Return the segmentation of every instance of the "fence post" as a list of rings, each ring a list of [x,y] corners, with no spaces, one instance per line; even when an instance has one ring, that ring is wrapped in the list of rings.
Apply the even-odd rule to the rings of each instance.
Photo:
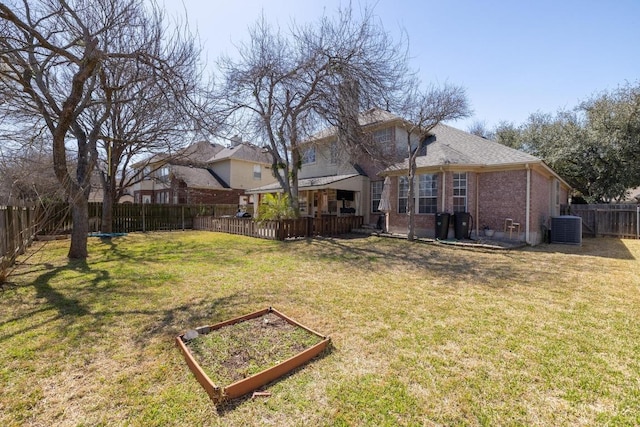
[[[145,232],[146,232],[146,228],[145,211],[145,204],[143,201],[142,206],[142,231]]]

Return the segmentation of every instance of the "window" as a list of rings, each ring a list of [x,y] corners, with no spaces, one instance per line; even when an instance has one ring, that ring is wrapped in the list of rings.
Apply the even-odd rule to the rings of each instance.
[[[253,179],[257,180],[261,180],[261,166],[259,165],[254,165],[253,168]]]
[[[169,168],[168,166],[164,166],[160,168],[157,173],[159,178],[162,182],[166,182],[168,180],[169,176]]]
[[[169,196],[168,192],[164,191],[162,192],[160,192],[156,193],[156,203],[159,204],[165,204],[169,203]]]
[[[418,212],[423,214],[430,213],[437,213],[437,175],[433,174],[418,175]]]
[[[306,150],[305,151],[302,157],[302,165],[306,164],[315,163],[316,161],[316,151],[315,147],[311,147]]]
[[[400,176],[398,180],[398,213],[407,213],[407,206],[409,185],[408,184],[408,177],[404,176]]]
[[[333,141],[330,146],[330,163],[333,164],[337,164],[338,162],[338,145],[337,141]]]
[[[301,215],[306,215],[308,210],[307,195],[306,197],[306,193],[304,196],[299,196],[298,203],[299,201],[299,210]]]
[[[384,181],[375,181],[371,183],[371,200],[372,204],[371,208],[371,212],[379,212],[379,205],[383,188]]]
[[[467,173],[453,173],[453,208],[454,212],[467,212]]]
[[[392,134],[392,128],[386,128],[374,132],[373,135],[374,142],[377,144],[391,144],[393,135]]]

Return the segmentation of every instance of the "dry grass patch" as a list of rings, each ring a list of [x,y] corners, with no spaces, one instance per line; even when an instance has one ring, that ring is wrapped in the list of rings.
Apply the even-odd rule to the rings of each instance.
[[[475,251],[376,238],[322,239],[281,243],[204,232],[131,234],[110,241],[90,240],[90,257],[86,263],[69,263],[65,258],[68,242],[52,242],[22,265],[10,279],[16,285],[0,292],[0,424],[5,425],[376,425],[640,425],[640,275],[640,241],[586,238],[582,247],[551,245],[506,252]],[[212,324],[273,305],[302,323],[332,336],[333,352],[267,387],[273,396],[263,400],[240,400],[218,412],[186,366],[173,338],[194,325]]]

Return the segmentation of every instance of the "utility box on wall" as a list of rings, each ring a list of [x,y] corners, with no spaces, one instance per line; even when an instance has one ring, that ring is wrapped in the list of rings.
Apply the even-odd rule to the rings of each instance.
[[[551,243],[557,243],[581,245],[582,241],[582,218],[578,216],[562,215],[564,216],[552,217],[551,220]]]

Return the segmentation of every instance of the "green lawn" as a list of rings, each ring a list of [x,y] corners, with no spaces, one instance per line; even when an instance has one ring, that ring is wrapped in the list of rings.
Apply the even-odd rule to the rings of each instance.
[[[86,263],[67,262],[67,241],[37,244],[0,293],[0,425],[177,425],[371,426],[492,425],[640,425],[640,241],[587,238],[582,247],[549,245],[515,251],[476,251],[373,237],[276,242],[205,232],[133,234],[110,241],[90,240],[90,257]],[[189,370],[174,343],[174,337],[188,329],[272,306],[315,330],[332,336],[333,350],[266,388],[272,397],[240,400],[216,409]]]

